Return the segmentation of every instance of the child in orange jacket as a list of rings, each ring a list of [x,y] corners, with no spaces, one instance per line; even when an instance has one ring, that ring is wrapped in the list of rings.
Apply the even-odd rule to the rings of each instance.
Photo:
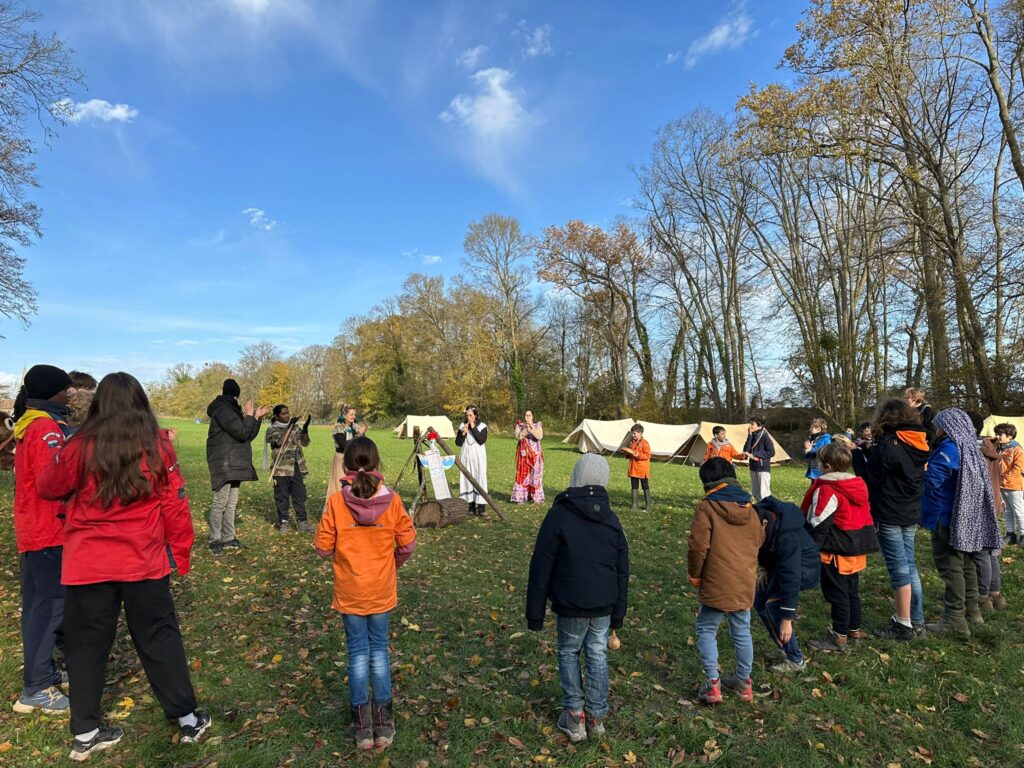
[[[622,449],[630,458],[627,474],[631,481],[632,497],[632,512],[636,513],[638,509],[638,490],[642,485],[644,496],[645,512],[651,512],[650,489],[649,485],[651,450],[650,445],[643,436],[644,428],[642,424],[636,423],[631,428],[631,445]]]
[[[999,452],[1002,472],[1001,491],[1007,540],[1008,544],[1024,544],[1024,473],[1024,450],[1016,440],[1017,430],[1012,424],[1002,423],[995,426],[994,431]]]
[[[333,556],[334,586],[332,608],[342,613],[347,647],[350,704],[357,748],[362,750],[390,746],[395,734],[393,714],[388,643],[390,613],[397,604],[397,570],[411,555],[415,547],[416,530],[399,496],[385,485],[380,470],[380,457],[376,445],[368,438],[361,436],[349,441],[344,453],[345,476],[341,492],[330,496],[313,543],[320,557]],[[371,714],[370,693],[371,685],[374,699]]]
[[[746,460],[747,455],[737,450],[733,444],[728,440],[726,430],[724,426],[715,426],[713,429],[713,437],[712,441],[708,443],[703,461],[706,462],[714,458],[722,458],[730,462]]]

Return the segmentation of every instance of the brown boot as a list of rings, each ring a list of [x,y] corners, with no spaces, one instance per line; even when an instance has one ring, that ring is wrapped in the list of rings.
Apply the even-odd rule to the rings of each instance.
[[[386,748],[392,744],[396,732],[392,712],[392,700],[382,703],[375,703],[373,709],[373,724],[374,746],[380,748]]]
[[[355,742],[357,749],[362,750],[374,749],[374,735],[371,711],[371,705],[368,703],[363,705],[351,707],[352,726],[354,733]]]
[[[1008,608],[1008,604],[1001,592],[991,592],[989,596],[992,602],[994,609],[998,611],[1005,610]]]
[[[869,634],[861,629],[850,629],[847,634],[848,640],[855,641],[867,639],[869,638]]]

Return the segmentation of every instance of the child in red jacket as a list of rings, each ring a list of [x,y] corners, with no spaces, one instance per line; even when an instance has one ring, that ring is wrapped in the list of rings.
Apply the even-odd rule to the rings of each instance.
[[[846,652],[849,638],[862,639],[868,636],[861,628],[861,606],[859,594],[859,573],[867,567],[867,553],[878,551],[878,543],[871,515],[867,487],[863,479],[851,474],[852,454],[845,440],[837,438],[817,452],[822,474],[814,480],[801,505],[814,538],[821,551],[821,587],[824,598],[830,604],[832,625],[822,640],[808,643],[812,649],[828,652]]]
[[[41,497],[64,501],[64,554],[61,580],[66,588],[64,620],[66,657],[71,691],[71,730],[74,736],[70,759],[79,762],[118,743],[124,734],[121,728],[105,726],[101,720],[101,701],[107,663],[122,605],[131,637],[157,700],[169,718],[178,721],[181,743],[197,742],[212,723],[209,714],[198,711],[170,588],[167,546],[181,575],[188,574],[194,534],[188,502],[176,455],[167,434],[159,427],[140,382],[126,373],[113,373],[101,380],[84,424],[39,478],[38,487]]]

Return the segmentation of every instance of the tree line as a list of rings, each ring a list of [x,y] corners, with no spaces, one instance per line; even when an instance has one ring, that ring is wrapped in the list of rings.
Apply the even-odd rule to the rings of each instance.
[[[787,82],[752,86],[728,114],[697,109],[658,129],[647,163],[636,168],[632,214],[603,227],[576,219],[527,234],[514,218],[492,213],[468,225],[462,275],[451,280],[412,273],[399,292],[364,316],[346,319],[334,341],[286,357],[266,342],[246,348],[231,369],[265,400],[284,401],[325,419],[343,402],[354,403],[373,419],[416,412],[457,412],[472,402],[499,422],[529,407],[547,421],[567,426],[581,417],[633,416],[672,423],[707,418],[741,422],[751,411],[780,405],[810,407],[838,424],[851,424],[891,390],[923,385],[937,407],[955,403],[993,413],[1024,406],[1024,330],[1018,310],[1024,249],[1024,152],[1020,145],[1024,111],[1024,0],[991,4],[982,0],[812,0],[782,63]],[[178,366],[152,392],[165,413],[197,415],[229,367],[216,364],[197,371]]]

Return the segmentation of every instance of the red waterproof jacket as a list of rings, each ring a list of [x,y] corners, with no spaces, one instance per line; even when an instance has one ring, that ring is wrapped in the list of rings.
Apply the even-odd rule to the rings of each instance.
[[[23,433],[16,427],[15,475],[14,520],[16,541],[19,553],[33,552],[52,547],[60,546],[65,542],[62,525],[58,515],[60,511],[60,502],[41,498],[37,488],[40,473],[51,464],[64,442],[63,431],[56,420],[40,412],[33,411],[26,415],[39,414],[34,418],[30,418]]]
[[[96,498],[97,484],[91,475],[80,487],[79,479],[86,446],[78,439],[70,439],[54,463],[39,477],[39,493],[47,499],[67,499],[64,507],[64,543],[62,581],[63,585],[77,585],[113,581],[138,581],[163,578],[170,572],[166,547],[170,548],[180,574],[187,574],[190,569],[190,553],[194,540],[194,531],[183,479],[173,447],[167,437],[160,437],[160,452],[168,471],[166,480],[157,484],[150,496],[125,505],[116,500],[107,508]],[[150,472],[143,461],[143,471],[148,477]]]

